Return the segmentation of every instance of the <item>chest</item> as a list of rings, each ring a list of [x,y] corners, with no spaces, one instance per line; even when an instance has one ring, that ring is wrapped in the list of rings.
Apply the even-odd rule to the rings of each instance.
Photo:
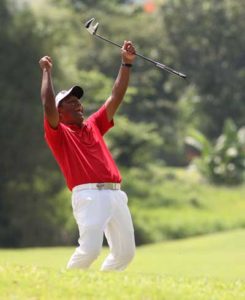
[[[85,124],[83,128],[78,130],[75,130],[71,129],[66,132],[65,141],[71,146],[73,145],[80,148],[91,148],[96,147],[102,143],[103,139],[100,133],[99,129],[91,124]]]

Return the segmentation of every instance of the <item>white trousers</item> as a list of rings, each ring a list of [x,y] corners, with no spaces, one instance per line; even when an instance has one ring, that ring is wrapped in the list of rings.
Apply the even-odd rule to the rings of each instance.
[[[128,199],[126,193],[121,190],[75,190],[72,194],[72,201],[73,213],[79,229],[79,248],[78,246],[70,259],[67,266],[68,269],[75,268],[87,269],[98,256],[102,248],[103,238],[104,232],[110,248],[110,253],[107,257],[102,265],[101,270],[106,271],[114,270],[121,271],[125,269],[134,256],[135,250],[134,230],[130,212],[127,203]]]

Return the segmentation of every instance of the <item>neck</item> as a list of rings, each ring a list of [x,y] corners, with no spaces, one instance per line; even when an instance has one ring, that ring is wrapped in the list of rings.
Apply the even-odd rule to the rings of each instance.
[[[70,122],[60,121],[64,124],[70,126],[76,126],[80,128],[82,128],[84,126],[83,122]]]

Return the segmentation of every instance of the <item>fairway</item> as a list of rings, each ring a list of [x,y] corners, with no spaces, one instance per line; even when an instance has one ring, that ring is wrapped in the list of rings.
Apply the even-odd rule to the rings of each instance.
[[[143,299],[164,299],[169,300],[173,299],[218,300],[243,300],[245,296],[245,230],[234,231],[189,239],[139,247],[135,259],[128,269],[122,273],[104,273],[98,272],[99,267],[109,249],[103,249],[100,257],[89,271],[66,271],[65,266],[74,248],[40,248],[16,250],[0,250],[0,299]]]
[[[134,272],[175,276],[201,277],[214,277],[226,280],[245,279],[245,230],[236,230],[231,232],[215,234],[206,236],[168,242],[138,247],[135,258],[127,270],[127,272]],[[26,265],[56,269],[65,269],[67,262],[75,247],[54,247],[50,248],[36,248],[0,250],[0,264],[11,264]],[[92,265],[91,270],[98,270],[103,260],[108,253],[108,249],[105,247],[96,262]]]
[[[135,260],[129,268],[129,271],[148,272],[174,276],[203,277],[214,277],[222,279],[232,280],[241,278],[245,280],[245,230],[240,230],[210,235],[178,241],[162,243],[154,245],[141,247],[139,250]]]

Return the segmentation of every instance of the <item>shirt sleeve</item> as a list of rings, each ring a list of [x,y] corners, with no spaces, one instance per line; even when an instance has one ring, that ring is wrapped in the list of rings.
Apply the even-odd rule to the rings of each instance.
[[[105,104],[103,105],[102,105],[100,109],[89,117],[87,121],[95,124],[99,130],[102,136],[111,128],[114,126],[114,120],[109,121],[107,115],[106,108]]]
[[[59,123],[57,128],[55,129],[51,127],[46,117],[44,115],[44,133],[45,139],[51,148],[56,148],[60,146],[61,146],[62,140],[63,131],[62,128],[61,124]]]

